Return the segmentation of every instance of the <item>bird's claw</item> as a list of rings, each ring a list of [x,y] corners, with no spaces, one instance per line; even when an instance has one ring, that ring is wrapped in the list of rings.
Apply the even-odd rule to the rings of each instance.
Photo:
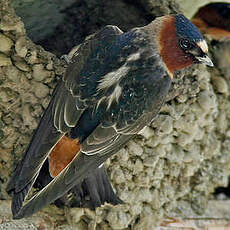
[[[71,60],[70,59],[68,56],[69,55],[64,54],[66,55],[62,55],[60,59],[65,61],[67,65],[69,64]]]

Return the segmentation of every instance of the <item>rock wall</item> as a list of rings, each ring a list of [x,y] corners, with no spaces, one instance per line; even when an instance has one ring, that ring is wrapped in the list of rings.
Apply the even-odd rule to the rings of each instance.
[[[203,212],[214,188],[227,185],[230,172],[230,137],[229,68],[228,57],[230,48],[229,43],[221,43],[210,47],[216,66],[212,69],[201,66],[196,66],[178,74],[176,78],[166,104],[157,119],[140,135],[130,142],[106,163],[113,186],[119,196],[126,204],[115,207],[106,206],[98,209],[94,212],[86,209],[70,208],[59,209],[51,205],[25,222],[9,222],[9,197],[5,191],[6,184],[16,163],[20,158],[27,145],[43,111],[49,101],[53,87],[64,71],[64,66],[58,58],[45,50],[28,39],[23,23],[15,14],[8,0],[0,1],[0,141],[0,207],[4,206],[7,212],[0,212],[0,229],[12,229],[14,225],[21,223],[21,230],[26,226],[33,226],[27,229],[71,229],[125,229],[146,230],[153,229],[166,217],[176,213],[182,218],[185,214],[185,201],[190,214]],[[125,29],[144,24],[156,17],[163,14],[176,12],[179,8],[176,2],[160,0],[152,1],[144,0],[140,1],[117,1],[116,6],[107,3],[99,4],[95,1],[84,1],[91,10],[90,13],[84,12],[87,18],[94,17],[93,23],[80,24],[85,28],[80,30],[79,34],[75,31],[79,43],[84,37],[105,24],[115,24]],[[67,44],[55,53],[59,54],[72,45],[72,40],[67,38]],[[105,19],[98,24],[95,16],[103,12]],[[50,51],[55,50],[55,46],[47,45]],[[120,24],[116,22],[121,13]],[[55,38],[53,33],[48,39]],[[128,10],[130,17],[125,17]],[[124,10],[123,6],[131,6]]]

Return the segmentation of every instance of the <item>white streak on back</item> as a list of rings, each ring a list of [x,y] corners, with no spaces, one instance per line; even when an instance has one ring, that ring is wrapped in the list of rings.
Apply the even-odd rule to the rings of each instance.
[[[140,59],[140,53],[138,52],[136,53],[134,53],[128,56],[127,60],[128,62],[132,61],[136,61],[136,60]]]
[[[121,89],[120,85],[116,85],[116,86],[113,92],[107,99],[108,101],[107,110],[109,109],[113,101],[116,100],[117,104],[119,99],[119,98],[122,92],[122,87]]]
[[[108,88],[116,83],[124,76],[128,73],[129,69],[129,67],[125,64],[115,71],[113,71],[103,76],[99,83],[97,87],[98,90],[102,90]]]

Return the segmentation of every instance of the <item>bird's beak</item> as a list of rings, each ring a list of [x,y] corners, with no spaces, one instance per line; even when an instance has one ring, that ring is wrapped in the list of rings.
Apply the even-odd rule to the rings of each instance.
[[[208,53],[208,46],[205,40],[201,40],[203,41],[199,41],[197,44],[198,48],[199,46],[202,51],[204,55],[203,54],[201,58],[201,56],[196,56],[196,58],[199,62],[211,67],[215,66],[214,65],[213,63],[206,53]]]
[[[196,58],[199,62],[211,67],[215,66],[214,65],[212,61],[211,60],[208,55],[204,55],[203,57],[196,57]]]

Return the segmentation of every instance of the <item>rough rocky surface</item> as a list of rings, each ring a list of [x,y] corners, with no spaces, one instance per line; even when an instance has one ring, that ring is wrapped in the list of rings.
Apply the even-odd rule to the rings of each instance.
[[[168,1],[156,0],[152,1],[144,0],[139,1],[125,0],[108,1],[96,0],[67,0],[69,1],[60,0],[55,2],[51,1],[47,4],[47,1],[42,0],[38,1],[31,0],[31,1],[12,0],[16,12],[22,19],[24,21],[28,36],[35,42],[51,52],[59,56],[70,51],[73,45],[81,43],[86,37],[108,24],[116,25],[123,30],[126,31],[134,27],[142,26],[153,20],[157,16],[178,12],[178,7],[174,0],[166,0]],[[74,3],[70,5],[71,1]]]
[[[226,42],[210,46],[216,67],[210,70],[203,66],[197,66],[179,74],[169,95],[167,104],[163,107],[159,116],[143,133],[130,142],[114,156],[106,162],[113,186],[119,196],[126,204],[115,207],[106,206],[98,209],[94,212],[87,209],[71,208],[58,209],[53,206],[49,206],[33,218],[19,222],[9,222],[9,214],[9,197],[5,191],[6,184],[16,163],[20,158],[28,143],[40,117],[50,98],[51,93],[56,81],[64,71],[64,67],[56,57],[28,39],[22,22],[8,4],[8,0],[0,1],[0,129],[0,205],[6,212],[0,212],[0,229],[100,229],[127,229],[144,230],[154,229],[162,220],[165,216],[170,217],[176,210],[183,217],[193,212],[200,214],[204,212],[208,200],[216,187],[227,185],[230,172],[230,146],[229,57],[230,44]],[[124,19],[124,28],[129,28],[147,22],[152,18],[166,13],[175,12],[178,6],[174,1],[151,1],[143,0],[139,3],[146,18],[141,12],[134,17],[131,24]],[[98,27],[89,23],[87,34],[109,22],[105,20]],[[186,201],[186,212],[177,205]],[[79,35],[79,43],[86,34],[82,33]],[[114,17],[112,24],[116,24],[118,16]],[[122,5],[130,1],[118,1]],[[137,7],[133,5],[133,12],[137,12]],[[140,17],[144,17],[142,21],[138,21]],[[91,11],[92,16],[95,11]],[[44,223],[41,228],[40,223]]]

